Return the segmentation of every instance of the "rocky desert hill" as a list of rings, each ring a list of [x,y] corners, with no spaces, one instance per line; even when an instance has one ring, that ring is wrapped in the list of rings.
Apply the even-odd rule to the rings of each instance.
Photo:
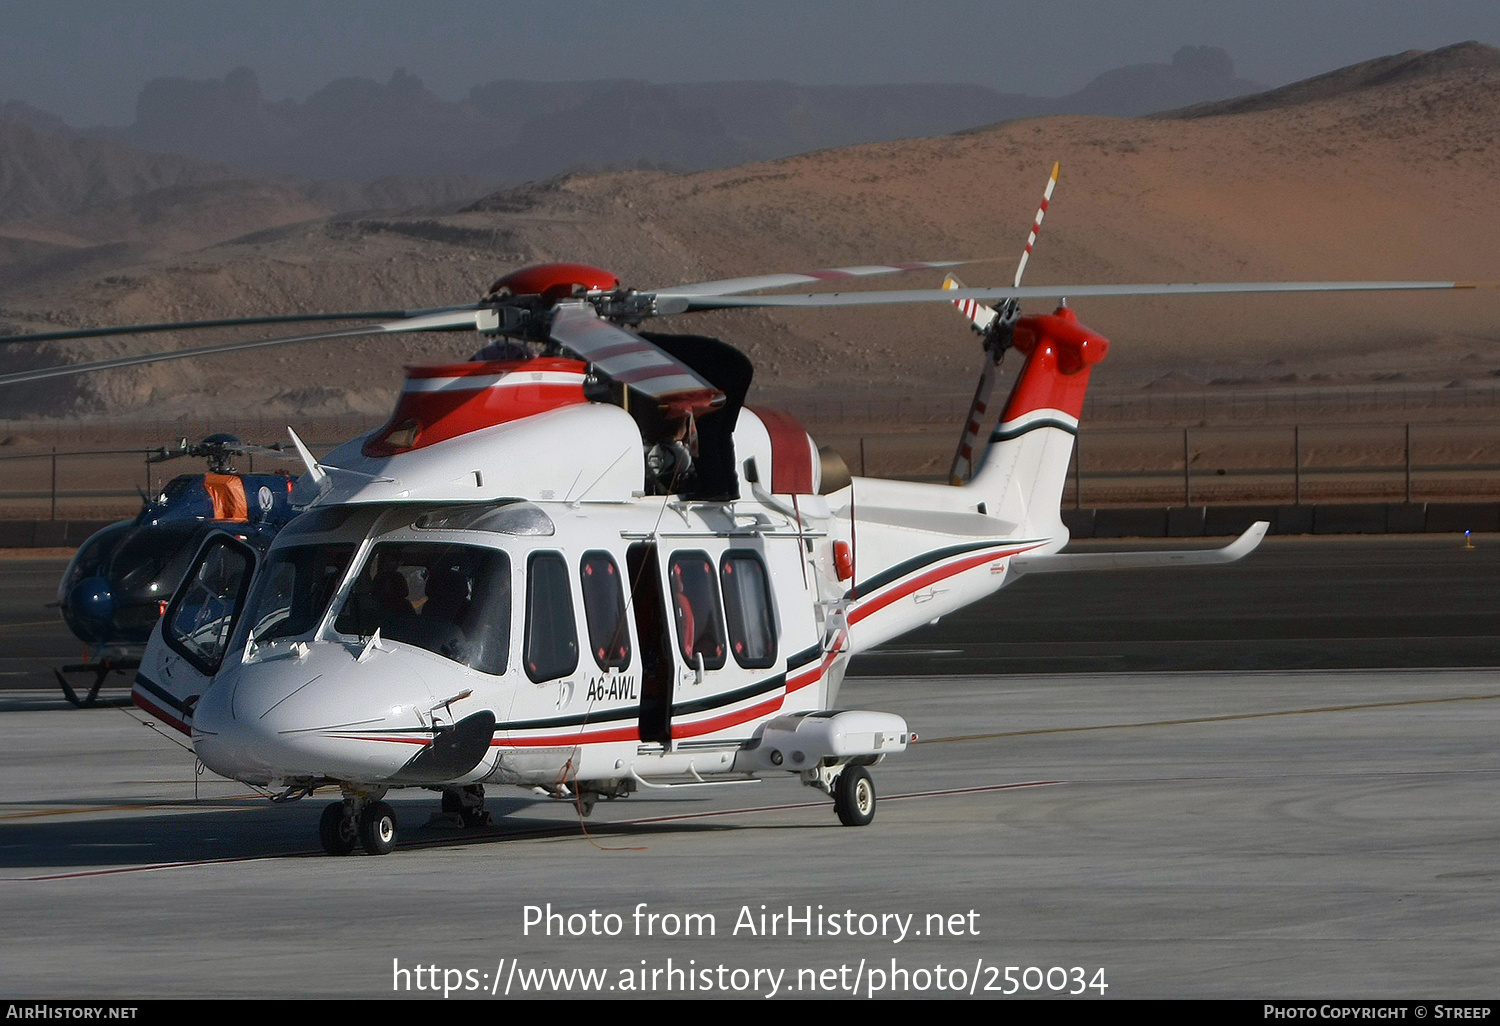
[[[1417,73],[1378,77],[1256,109],[1171,118],[1050,117],[1010,122],[943,138],[878,143],[693,174],[638,172],[578,175],[497,193],[453,212],[402,216],[319,217],[162,260],[119,259],[61,268],[3,288],[0,318],[11,330],[306,310],[416,307],[471,300],[505,270],[533,262],[570,259],[605,266],[640,288],[760,272],[915,259],[994,257],[960,272],[971,283],[1008,281],[1051,161],[1061,160],[1062,180],[1028,271],[1027,283],[1317,279],[1500,279],[1495,229],[1500,219],[1500,66],[1472,58],[1494,50],[1468,43],[1463,61],[1438,50]],[[1500,374],[1500,293],[1480,290],[1424,295],[1089,300],[1076,303],[1081,318],[1115,343],[1095,382],[1103,389],[1135,389],[1183,379],[1205,388],[1286,383],[1488,380]],[[209,361],[185,361],[47,384],[4,399],[12,415],[99,411],[202,412],[225,407],[280,413],[386,410],[404,362],[467,357],[474,340],[438,336],[301,345]],[[775,394],[936,394],[967,390],[977,367],[977,346],[952,310],[938,307],[881,311],[714,314],[649,326],[721,334],[756,359],[758,389]],[[179,338],[49,346],[35,354],[7,351],[8,366],[188,344]],[[941,279],[917,275],[870,283],[915,288]]]

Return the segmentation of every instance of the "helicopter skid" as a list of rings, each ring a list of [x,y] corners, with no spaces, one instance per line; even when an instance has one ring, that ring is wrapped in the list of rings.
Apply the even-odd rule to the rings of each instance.
[[[66,699],[77,708],[87,708],[99,705],[127,705],[131,703],[128,695],[123,701],[111,699],[101,703],[98,695],[111,672],[130,675],[140,666],[140,659],[136,657],[106,658],[90,663],[70,664],[54,670],[54,674]],[[81,696],[64,674],[91,674],[93,679],[85,695]]]

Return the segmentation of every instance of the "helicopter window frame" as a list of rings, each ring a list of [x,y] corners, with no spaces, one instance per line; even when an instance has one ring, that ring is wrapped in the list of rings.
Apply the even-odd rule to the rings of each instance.
[[[625,596],[622,576],[614,556],[605,549],[587,550],[580,559],[580,591],[583,603],[591,654],[602,672],[626,670],[631,665],[632,653],[627,602]]]
[[[702,657],[704,670],[720,670],[726,665],[728,648],[723,608],[714,561],[708,552],[703,550],[679,550],[670,555],[667,567],[667,582],[678,639],[677,650],[688,668],[696,668],[698,657]],[[691,638],[686,632],[691,627]]]
[[[166,645],[206,677],[214,677],[234,648],[233,644],[259,560],[253,549],[228,533],[215,533],[206,539],[191,563],[181,585],[162,616],[162,638]],[[189,630],[179,627],[178,618],[184,606],[191,601],[197,601],[200,607],[205,604],[195,593],[195,587],[210,557],[217,551],[225,551],[243,560],[233,598],[227,612],[221,612],[211,620],[201,620]],[[207,653],[201,648],[189,646],[186,639],[216,622],[221,623],[217,653]],[[224,591],[210,596],[210,600],[224,601],[227,596]],[[200,589],[200,593],[207,593],[210,589]]]
[[[731,650],[738,665],[746,669],[765,669],[775,665],[779,652],[775,602],[768,569],[760,553],[752,549],[728,549],[721,555],[719,563],[719,582],[723,597]],[[747,576],[758,576],[758,580],[746,580]],[[757,647],[763,654],[753,654]],[[750,574],[746,573],[747,568],[753,568]]]
[[[522,662],[528,678],[534,683],[540,684],[565,677],[575,672],[579,663],[577,621],[573,603],[568,560],[559,550],[536,550],[527,555],[526,604]]]

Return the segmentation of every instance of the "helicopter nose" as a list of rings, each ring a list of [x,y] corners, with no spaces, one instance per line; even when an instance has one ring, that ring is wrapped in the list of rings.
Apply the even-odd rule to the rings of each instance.
[[[75,619],[98,632],[105,632],[110,624],[116,605],[110,582],[102,576],[89,576],[77,582],[67,596],[68,606]]]
[[[385,779],[413,757],[430,736],[416,712],[431,704],[430,694],[416,666],[395,664],[403,661],[394,653],[382,654],[391,661],[391,676],[378,681],[350,675],[362,668],[342,645],[313,644],[305,653],[235,667],[206,690],[193,715],[194,748],[204,765],[219,774],[255,784],[309,777],[326,777],[371,781]]]
[[[193,712],[192,736],[195,753],[204,766],[221,776],[257,784],[267,784],[272,776],[270,768],[257,752],[264,744],[255,725],[236,720],[233,709],[234,693],[238,684],[237,678],[218,680],[201,696]]]
[[[220,678],[204,693],[194,711],[192,726],[196,755],[213,773],[261,786],[275,779],[299,775],[301,761],[295,728],[309,726],[289,719],[284,711],[289,699],[323,679],[323,674],[266,672],[266,667],[241,667]]]

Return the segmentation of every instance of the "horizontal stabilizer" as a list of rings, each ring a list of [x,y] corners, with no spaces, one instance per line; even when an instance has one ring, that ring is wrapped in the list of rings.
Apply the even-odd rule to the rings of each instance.
[[[1269,528],[1269,522],[1257,521],[1231,544],[1215,549],[1088,553],[1068,553],[1015,557],[1009,565],[1012,576],[1031,573],[1163,567],[1183,567],[1226,564],[1243,558],[1259,545]]]

